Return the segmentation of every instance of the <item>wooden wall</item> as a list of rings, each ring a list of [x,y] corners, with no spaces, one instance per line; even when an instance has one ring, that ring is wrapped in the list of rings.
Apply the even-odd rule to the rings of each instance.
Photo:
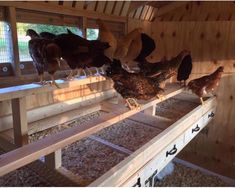
[[[208,128],[196,137],[181,153],[180,157],[216,172],[230,177],[235,178],[235,103],[235,34],[235,21],[198,21],[162,22],[156,21],[151,24],[147,22],[141,22],[137,20],[132,20],[128,22],[128,27],[129,31],[136,27],[143,26],[145,31],[155,39],[157,46],[156,50],[147,58],[151,61],[157,61],[164,57],[170,58],[178,54],[181,50],[186,49],[190,50],[193,58],[193,70],[190,79],[196,78],[214,71],[218,66],[223,65],[225,68],[225,73],[217,92],[218,98],[218,106],[215,119],[208,127]]]

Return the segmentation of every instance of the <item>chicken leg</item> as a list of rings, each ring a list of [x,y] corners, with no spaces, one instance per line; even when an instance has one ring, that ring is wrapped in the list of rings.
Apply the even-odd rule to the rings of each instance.
[[[78,79],[81,75],[82,69],[80,68],[78,69],[76,69],[76,75],[73,77],[78,77]]]
[[[56,83],[54,78],[54,74],[49,75],[51,76],[51,85],[53,86],[54,85],[59,89],[61,89],[57,83]]]
[[[204,102],[202,97],[200,97],[201,104],[204,105]]]
[[[135,110],[140,110],[141,106],[137,101],[135,98],[127,98],[126,101],[127,104],[130,109],[132,110],[137,109]]]
[[[74,78],[73,74],[74,76],[74,70],[71,70],[69,74],[66,79],[68,80],[72,80]]]
[[[40,84],[42,85],[46,85],[46,81],[44,79],[44,75],[42,74],[38,75],[40,76]]]

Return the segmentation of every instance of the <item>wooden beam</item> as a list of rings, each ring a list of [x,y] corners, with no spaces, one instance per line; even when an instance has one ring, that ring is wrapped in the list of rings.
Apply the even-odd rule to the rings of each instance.
[[[2,88],[0,90],[0,101],[8,100],[10,99],[19,98],[25,96],[33,95],[41,93],[49,92],[53,91],[58,90],[58,88],[54,86],[46,85],[48,86],[43,86],[39,84],[35,83],[31,83],[33,84],[20,85],[12,87]],[[77,78],[71,81],[63,80],[62,79],[56,80],[56,83],[59,85],[60,89],[65,88],[71,88],[80,85],[84,85],[99,82],[104,81],[107,79],[105,77],[101,76],[96,76],[88,77],[82,76],[79,78]]]
[[[60,14],[72,16],[84,16],[88,18],[97,19],[99,18],[103,20],[119,22],[124,22],[126,21],[125,17],[110,15],[105,14],[101,13],[98,13],[94,11],[86,10],[82,10],[76,11],[76,8],[70,7],[63,7],[63,9],[61,9],[61,6],[59,6],[51,4],[45,4],[41,2],[23,2],[1,1],[0,4],[0,6],[11,6],[20,9],[30,10],[39,11],[43,12]]]
[[[101,108],[99,104],[95,104],[84,107],[80,107],[80,108],[65,112],[54,116],[50,117],[34,122],[33,121],[30,125],[29,123],[29,132],[27,133],[31,134],[45,130],[49,128],[51,128],[57,125],[63,124],[67,122],[69,122],[76,119],[80,117],[96,111],[99,111]]]
[[[45,156],[45,163],[47,166],[48,167],[52,169],[57,169],[61,167],[62,163],[62,156],[61,149],[56,150],[55,152],[48,154],[50,155]]]
[[[86,38],[87,38],[87,31],[86,33],[87,27],[87,17],[82,17],[82,29],[83,37]]]
[[[12,99],[12,108],[13,122],[14,138],[14,142],[17,147],[19,147],[28,143],[28,124],[27,120],[26,101],[26,97],[24,97],[20,98]]]
[[[10,152],[2,155],[0,159],[0,176],[4,175],[33,161],[34,161],[40,157],[47,155],[72,143],[99,131],[114,124],[148,108],[154,104],[161,102],[163,99],[153,99],[146,102],[142,102],[141,108],[139,109],[130,110],[124,106],[116,105],[116,107],[113,107],[113,113],[109,113],[105,114],[98,118],[90,121],[79,126],[73,127],[60,132],[56,134],[37,141]],[[183,91],[183,88],[179,88],[179,84],[169,84],[165,91],[166,96],[164,100],[180,93]]]
[[[87,115],[85,114],[90,112],[88,111],[94,112],[98,108],[96,104],[104,100],[114,97],[116,94],[115,90],[111,89],[112,90],[109,90],[84,96],[70,100],[60,102],[37,108],[31,109],[27,111],[27,119],[29,126],[29,134],[31,134],[39,130],[43,130],[43,127],[46,128],[48,123],[45,122],[55,122],[51,120],[55,117],[60,114],[67,114],[65,113],[73,110],[77,110],[77,115]],[[6,115],[8,116],[1,117],[0,120],[0,132],[6,130],[11,129],[13,124],[12,119],[12,115]],[[95,106],[88,106],[91,108],[89,109],[85,109],[81,107],[93,104]],[[66,118],[59,118],[58,117],[57,122],[66,120],[64,119]],[[39,127],[35,125],[44,125]],[[80,110],[82,109],[83,111]]]
[[[7,7],[7,20],[9,24],[10,28],[10,37],[11,43],[10,41],[11,53],[12,61],[11,61],[13,69],[14,69],[14,74],[16,77],[20,77],[21,76],[20,63],[19,57],[18,42],[17,34],[16,17],[16,11],[15,7]]]
[[[172,2],[159,8],[156,12],[156,17],[158,17],[170,12],[171,11],[172,11],[189,3],[186,1],[179,2],[175,1],[176,2]]]
[[[132,152],[133,154],[133,152],[126,148],[119,146],[108,141],[96,136],[92,135],[90,136],[89,137],[89,138],[103,144],[104,145],[105,145],[113,149],[126,155],[130,155]]]
[[[142,6],[143,6],[150,3],[152,1],[131,1],[130,6],[129,4],[129,8],[127,12],[127,16],[129,16],[130,13],[134,11],[135,11]]]

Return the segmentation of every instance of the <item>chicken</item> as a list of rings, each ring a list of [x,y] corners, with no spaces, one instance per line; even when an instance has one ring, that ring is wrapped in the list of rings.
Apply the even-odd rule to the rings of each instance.
[[[162,87],[164,88],[165,86],[164,81],[165,81],[173,76],[177,75],[178,74],[178,70],[182,62],[182,60],[183,62],[186,56],[187,58],[189,54],[190,55],[189,51],[183,50],[175,57],[168,61],[163,61],[155,63],[150,63],[146,60],[139,62],[140,72],[141,72],[147,77],[149,77],[153,79],[156,79],[162,83],[163,83]]]
[[[29,36],[31,39],[40,38],[39,34],[34,30],[32,29],[28,29],[26,32],[26,36]]]
[[[99,29],[99,33],[98,40],[102,41],[100,42],[105,42],[109,43],[110,47],[104,51],[104,55],[111,59],[112,60],[113,60],[117,46],[117,40],[113,34],[109,29],[103,22],[102,20],[98,19],[97,18],[97,22]]]
[[[151,37],[144,33],[141,33],[141,34],[134,38],[131,43],[127,54],[125,58],[123,58],[122,63],[123,64],[127,66],[126,70],[127,70],[130,72],[137,72],[139,71],[138,62],[144,61],[146,57],[147,57],[154,51],[156,47],[155,42]]]
[[[37,36],[35,30],[33,33],[32,30],[28,30],[26,35],[30,35],[31,39],[29,42],[29,53],[33,60],[33,63],[36,69],[38,74],[40,77],[40,83],[44,85],[45,83],[44,79],[43,78],[44,71],[47,71],[50,75],[52,80],[51,84],[54,85],[59,88],[59,87],[56,83],[54,77],[55,72],[59,69],[60,63],[61,51],[59,47],[51,40],[44,39],[36,37]]]
[[[42,32],[39,34],[41,38],[48,39],[52,39],[56,38],[56,35],[52,33],[48,32]]]
[[[190,54],[189,54],[185,56],[182,61],[178,69],[177,78],[177,79],[180,83],[180,86],[182,81],[183,81],[183,85],[186,86],[186,81],[189,77],[190,73],[191,75],[192,67],[192,58]]]
[[[144,33],[142,33],[141,36],[141,44],[142,44],[140,53],[138,55],[135,60],[135,61],[140,62],[144,60],[156,49],[156,45],[154,39],[151,38],[151,37]]]
[[[149,78],[146,78],[144,75],[136,73],[130,73],[123,69],[121,65],[121,62],[117,60],[114,60],[111,64],[106,71],[106,76],[110,78],[111,78],[114,83],[114,88],[126,101],[130,109],[134,109],[140,107],[140,106],[136,100],[136,99],[141,100],[148,100],[155,97],[159,98],[163,93],[164,91],[159,86],[158,88],[158,83]]]
[[[93,59],[104,54],[104,50],[110,47],[108,43],[101,42],[97,40],[91,41],[85,39],[79,36],[72,33],[67,33],[69,34],[61,34],[57,36],[54,40],[57,45],[61,48],[62,52],[62,58],[66,60],[67,63],[72,70],[68,77],[70,80],[74,75],[74,71],[76,70],[78,75],[80,75],[80,71],[89,67],[91,64],[95,66],[95,61],[93,61]]]
[[[203,100],[203,96],[204,96],[209,93],[212,93],[216,87],[218,87],[220,79],[221,79],[224,68],[223,66],[220,66],[216,71],[209,75],[204,76],[190,81],[188,84],[187,88],[197,95],[199,97],[202,104],[204,103]]]

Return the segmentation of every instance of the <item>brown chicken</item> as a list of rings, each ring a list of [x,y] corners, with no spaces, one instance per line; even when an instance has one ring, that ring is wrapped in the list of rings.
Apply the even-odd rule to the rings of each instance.
[[[40,77],[40,83],[44,85],[46,83],[43,78],[44,72],[45,71],[47,71],[50,75],[52,80],[51,84],[56,86],[58,89],[59,87],[55,81],[54,76],[55,72],[59,69],[60,64],[61,52],[60,48],[51,40],[39,38],[36,32],[32,30],[28,30],[26,34],[30,36],[32,38],[29,42],[29,53],[33,60],[33,63]]]
[[[159,87],[159,83],[158,82],[151,79],[152,78],[147,78],[143,75],[138,73],[130,73],[123,69],[120,61],[116,60],[111,63],[110,67],[106,70],[107,76],[113,80],[114,84],[114,88],[126,101],[126,102],[131,110],[132,109],[139,108],[140,106],[136,100],[148,100],[154,98],[154,97],[159,98],[163,95],[164,90]]]
[[[221,79],[224,68],[225,67],[220,66],[216,71],[209,75],[204,76],[200,78],[195,79],[190,81],[187,87],[188,87],[189,91],[190,90],[197,95],[200,99],[202,104],[204,103],[203,100],[203,96],[205,96],[205,95],[213,92],[216,87],[218,87],[220,79]]]

